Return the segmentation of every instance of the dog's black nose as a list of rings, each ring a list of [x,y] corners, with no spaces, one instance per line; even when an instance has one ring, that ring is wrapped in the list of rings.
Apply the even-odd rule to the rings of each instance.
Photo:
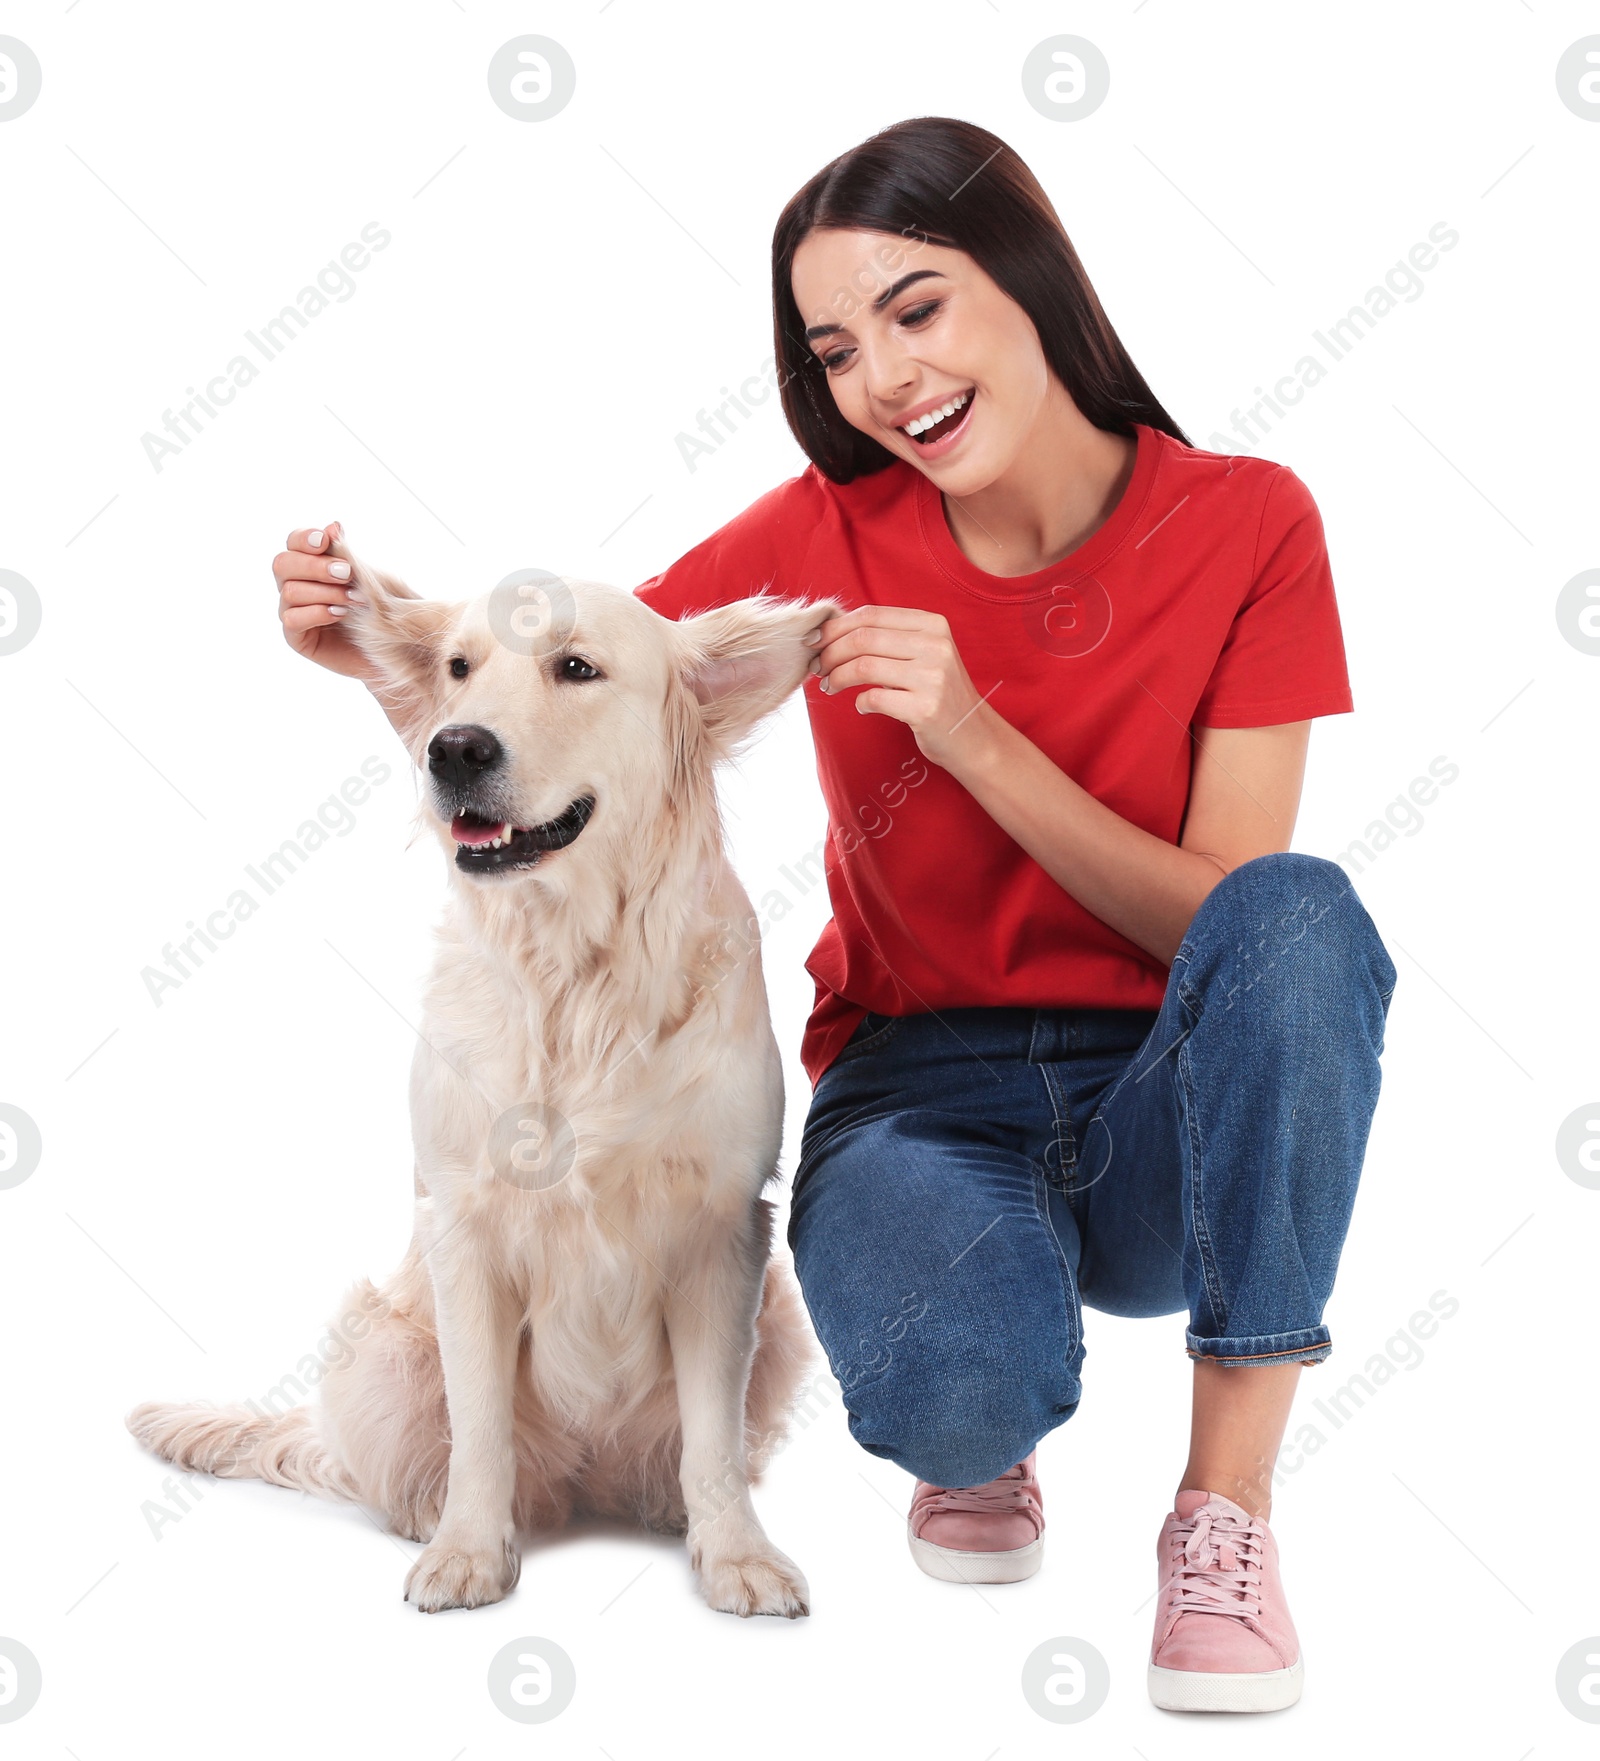
[[[445,727],[433,737],[428,747],[429,767],[432,775],[444,782],[462,786],[471,785],[500,763],[504,755],[499,740],[488,730],[476,724]]]

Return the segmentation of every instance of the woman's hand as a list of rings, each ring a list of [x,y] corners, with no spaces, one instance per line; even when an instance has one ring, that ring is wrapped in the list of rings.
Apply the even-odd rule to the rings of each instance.
[[[858,713],[884,713],[910,726],[922,756],[950,770],[974,759],[987,742],[995,713],[972,685],[944,616],[919,609],[866,605],[825,621],[821,626],[822,643],[810,669],[820,675],[820,688],[831,694],[849,686],[865,686],[854,700]]]
[[[377,671],[341,627],[350,605],[360,600],[347,585],[351,573],[349,563],[324,556],[331,538],[343,535],[338,521],[327,528],[297,530],[289,535],[286,549],[273,559],[273,572],[279,588],[279,614],[286,640],[295,651],[334,672],[363,679],[370,684],[380,677]]]

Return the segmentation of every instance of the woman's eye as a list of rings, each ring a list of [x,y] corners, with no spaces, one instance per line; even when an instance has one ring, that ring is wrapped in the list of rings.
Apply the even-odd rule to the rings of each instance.
[[[586,682],[600,677],[598,669],[579,656],[569,655],[561,662],[560,674],[562,678],[578,682]]]
[[[923,303],[904,312],[898,320],[903,326],[920,326],[940,310],[943,302],[936,300]],[[832,372],[846,364],[852,352],[846,348],[818,357],[825,371]]]
[[[449,663],[449,671],[454,679],[465,679],[470,671],[470,665],[464,657],[456,656]]]

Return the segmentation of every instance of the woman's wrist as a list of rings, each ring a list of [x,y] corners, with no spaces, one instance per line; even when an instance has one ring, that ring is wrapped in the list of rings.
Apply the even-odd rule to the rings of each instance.
[[[1004,771],[1007,765],[1015,762],[1015,741],[1022,736],[984,698],[967,714],[953,731],[948,753],[936,760],[956,779],[969,789]]]

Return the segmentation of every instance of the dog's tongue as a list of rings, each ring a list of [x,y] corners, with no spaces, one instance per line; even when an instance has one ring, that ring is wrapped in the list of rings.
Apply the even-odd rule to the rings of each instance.
[[[451,829],[453,838],[457,843],[476,846],[487,844],[501,834],[502,822],[486,822],[473,816],[462,814],[454,818]]]

